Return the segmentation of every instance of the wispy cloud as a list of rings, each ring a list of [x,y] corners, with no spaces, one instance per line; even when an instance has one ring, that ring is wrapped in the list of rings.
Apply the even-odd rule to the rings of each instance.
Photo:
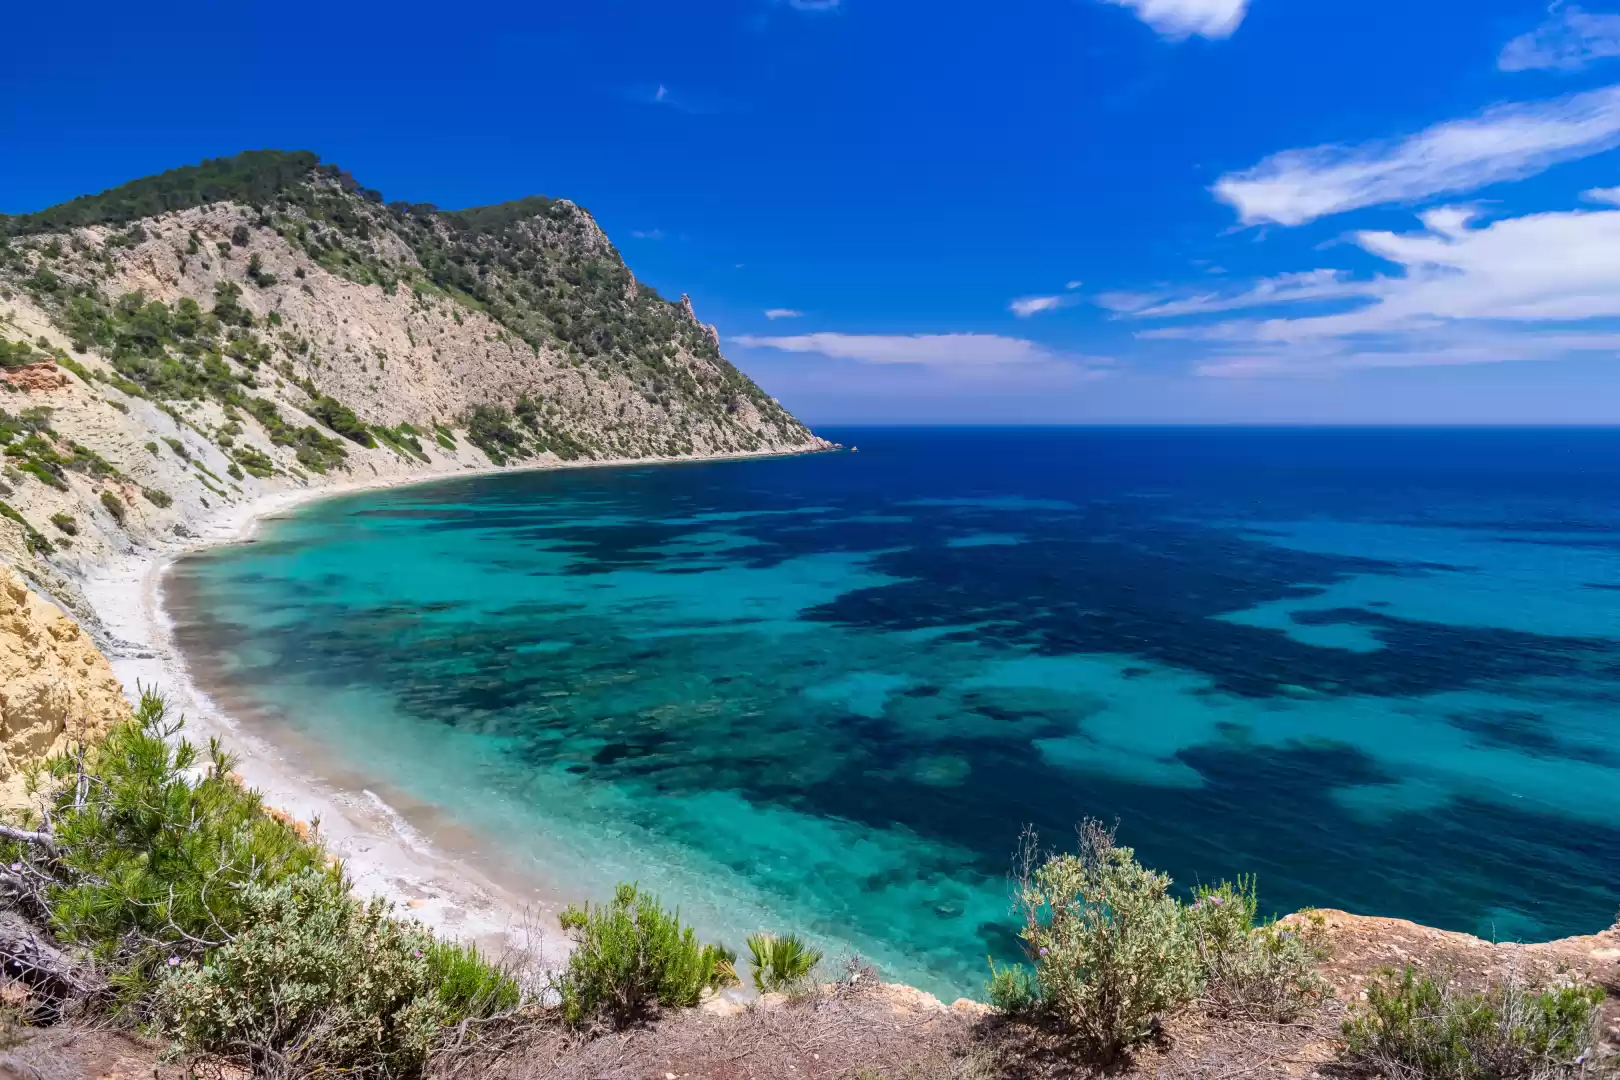
[[[1027,318],[1039,313],[1057,310],[1069,302],[1069,298],[1061,295],[1050,295],[1046,296],[1032,296],[1017,298],[1010,302],[1008,309],[1021,318]]]
[[[1318,269],[1306,272],[1283,274],[1257,281],[1248,287],[1235,291],[1196,291],[1188,293],[1156,292],[1152,293],[1114,291],[1098,294],[1094,299],[1097,304],[1121,317],[1140,318],[1160,318],[1195,315],[1302,302],[1334,300],[1367,295],[1377,284],[1353,280],[1341,270]]]
[[[765,310],[764,314],[767,319],[774,320],[788,318],[795,318],[802,317],[803,312],[797,310],[785,308],[774,308]]]
[[[840,8],[842,0],[786,0],[787,5],[795,10],[811,12],[831,12],[836,11]]]
[[[1174,40],[1181,40],[1194,35],[1212,39],[1225,39],[1236,31],[1246,12],[1249,0],[1103,0],[1107,2],[1132,9],[1140,19],[1161,35]]]
[[[1513,39],[1504,47],[1498,58],[1498,68],[1510,72],[1544,69],[1571,71],[1579,70],[1598,60],[1620,57],[1620,15],[1590,13],[1575,5],[1555,3],[1549,10],[1549,18],[1538,28]]]
[[[1441,207],[1422,215],[1424,229],[1409,232],[1369,231],[1355,234],[1353,241],[1369,253],[1397,265],[1403,273],[1358,283],[1369,303],[1342,313],[1164,328],[1143,332],[1141,338],[1206,341],[1216,348],[1198,369],[1205,374],[1236,375],[1372,367],[1448,365],[1556,358],[1581,352],[1606,351],[1620,355],[1620,333],[1608,329],[1620,316],[1620,209],[1577,210],[1526,215],[1477,225],[1473,207]],[[1574,333],[1569,324],[1597,321],[1598,330]]]
[[[1216,197],[1234,207],[1245,224],[1271,223],[1292,226],[1360,207],[1414,201],[1435,195],[1467,192],[1495,182],[1523,179],[1560,162],[1579,159],[1620,145],[1620,85],[1539,102],[1502,104],[1473,117],[1439,124],[1403,139],[1352,146],[1332,145],[1283,152],[1264,159],[1252,168],[1220,177],[1213,189]]]
[[[1584,201],[1616,205],[1620,205],[1620,187],[1611,187],[1607,188],[1594,188],[1582,192],[1581,197]]]
[[[1061,353],[1028,339],[977,333],[891,335],[823,332],[785,337],[742,335],[731,340],[739,346],[809,354],[873,365],[912,365],[955,371],[992,370],[1033,365],[1060,365],[1098,369],[1112,362],[1106,358],[1078,356]]]
[[[632,229],[629,234],[636,239],[657,241],[665,238],[666,234],[660,229],[655,228],[650,230],[638,230]]]
[[[643,83],[624,87],[621,91],[625,98],[639,104],[662,107],[681,113],[694,114],[711,114],[718,110],[713,103],[694,99],[690,95],[664,83]]]

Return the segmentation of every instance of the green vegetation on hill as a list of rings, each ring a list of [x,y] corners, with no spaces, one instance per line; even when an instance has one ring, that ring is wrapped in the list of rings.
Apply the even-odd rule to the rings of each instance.
[[[259,150],[172,170],[32,214],[0,219],[0,264],[32,269],[21,283],[60,315],[79,346],[111,350],[119,374],[155,398],[214,396],[229,400],[222,383],[234,377],[223,358],[255,372],[271,355],[270,346],[256,338],[252,317],[238,302],[240,287],[223,282],[206,317],[194,312],[189,320],[139,297],[112,299],[52,267],[63,246],[54,240],[42,247],[31,235],[89,225],[129,225],[107,244],[138,243],[146,237],[140,218],[227,200],[255,209],[257,229],[272,229],[334,274],[393,292],[405,286],[423,302],[440,296],[492,318],[511,347],[558,350],[599,378],[625,377],[649,405],[677,418],[671,430],[649,433],[631,419],[603,445],[581,430],[570,417],[536,411],[520,416],[515,439],[485,438],[507,461],[549,451],[565,457],[690,453],[689,423],[697,419],[730,430],[733,449],[754,450],[764,445],[755,429],[738,427],[732,419],[747,406],[780,441],[799,441],[808,433],[723,356],[713,335],[680,306],[637,281],[587,213],[568,201],[536,196],[485,207],[445,212],[429,204],[398,202],[384,206],[379,195],[306,151]],[[374,435],[360,419],[317,403],[313,414],[340,434],[362,445],[375,445]],[[277,284],[251,256],[248,277],[260,289]],[[220,253],[248,243],[252,231],[243,225]],[[7,236],[41,253],[32,261],[5,243]],[[207,255],[193,233],[186,255]],[[522,403],[491,403],[512,410]]]
[[[254,206],[267,201],[286,186],[303,181],[320,165],[317,155],[308,151],[258,150],[201,162],[132,181],[98,194],[85,195],[38,212],[14,216],[0,215],[0,237],[59,231],[91,225],[122,224],[172,211],[223,201],[236,201]]]

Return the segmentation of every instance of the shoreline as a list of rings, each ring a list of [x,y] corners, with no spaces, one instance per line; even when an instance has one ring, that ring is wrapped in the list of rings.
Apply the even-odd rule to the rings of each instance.
[[[319,835],[328,852],[340,858],[357,894],[390,899],[402,915],[415,918],[444,935],[474,942],[494,956],[514,955],[547,969],[562,964],[572,946],[556,923],[554,898],[526,899],[476,866],[476,857],[422,833],[401,810],[368,787],[351,788],[314,779],[298,761],[299,738],[289,731],[278,738],[219,703],[198,684],[174,639],[174,624],[164,603],[167,573],[179,559],[198,551],[251,540],[264,521],[318,501],[368,491],[490,475],[582,468],[706,463],[824,452],[830,445],[795,451],[767,451],[696,457],[638,458],[523,466],[479,466],[341,482],[323,486],[270,492],[220,509],[192,527],[195,535],[187,540],[119,552],[77,578],[79,591],[99,624],[100,643],[128,699],[135,700],[141,686],[157,689],[186,721],[185,736],[198,743],[217,736],[238,761],[236,772],[263,795],[265,804],[302,822],[319,821]]]

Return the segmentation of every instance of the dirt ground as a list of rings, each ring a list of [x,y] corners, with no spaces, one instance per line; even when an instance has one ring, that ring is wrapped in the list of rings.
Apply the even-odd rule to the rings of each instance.
[[[584,1041],[539,1022],[481,1053],[444,1059],[433,1072],[437,1080],[933,1080],[1040,1080],[1107,1075],[1127,1080],[1343,1080],[1347,1072],[1336,1063],[1340,1023],[1377,968],[1413,964],[1432,971],[1449,971],[1464,985],[1479,986],[1515,972],[1532,979],[1572,975],[1603,986],[1610,994],[1603,1013],[1603,1035],[1611,1051],[1620,1047],[1620,928],[1543,944],[1496,944],[1399,920],[1324,912],[1334,954],[1321,968],[1336,997],[1293,1024],[1216,1021],[1195,1007],[1165,1019],[1159,1038],[1110,1068],[1085,1066],[1060,1034],[1008,1020],[968,1001],[949,1006],[910,988],[857,979],[794,1001],[770,998],[755,1008],[713,1006],[666,1015],[641,1027]],[[159,1063],[159,1047],[124,1033],[10,1027],[0,1031],[0,1080],[180,1080],[183,1070]]]

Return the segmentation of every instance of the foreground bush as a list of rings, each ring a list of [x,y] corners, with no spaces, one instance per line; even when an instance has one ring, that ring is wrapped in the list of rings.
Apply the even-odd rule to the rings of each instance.
[[[1188,908],[1187,919],[1204,984],[1203,995],[1216,1015],[1286,1022],[1324,998],[1331,990],[1314,969],[1327,955],[1325,923],[1315,911],[1302,912],[1295,925],[1283,926],[1272,920],[1257,925],[1258,901],[1255,878],[1251,876],[1198,890],[1196,901]]]
[[[760,992],[791,992],[800,988],[809,977],[822,958],[822,952],[811,948],[793,933],[783,936],[762,932],[747,936],[746,943],[751,955],[754,987]]]
[[[1368,986],[1366,1000],[1343,1025],[1347,1052],[1354,1058],[1377,1067],[1390,1076],[1444,1080],[1542,1080],[1573,1075],[1595,1062],[1598,1010],[1605,992],[1591,986],[1566,986],[1534,993],[1516,978],[1496,985],[1482,994],[1458,993],[1449,980],[1419,973],[1409,966],[1402,974],[1386,968]]]
[[[466,1046],[471,1025],[511,1011],[521,1004],[518,984],[471,948],[439,941],[420,924],[396,919],[384,901],[361,902],[319,845],[268,812],[232,775],[233,760],[213,743],[205,754],[183,738],[160,697],[146,691],[132,720],[114,727],[99,744],[59,755],[30,778],[48,810],[36,825],[0,828],[8,870],[0,871],[14,904],[97,961],[93,978],[56,978],[58,997],[82,993],[99,1003],[109,987],[114,1008],[171,1040],[177,1053],[236,1066],[262,1077],[345,1076],[407,1077],[418,1072],[430,1051],[451,1038]]]
[[[248,927],[203,963],[178,963],[160,983],[154,1005],[157,1029],[181,1047],[246,1066],[257,1076],[302,1076],[321,1071],[387,1076],[409,1075],[421,1067],[447,1027],[470,1017],[484,1017],[517,1005],[517,985],[468,950],[443,946],[420,925],[393,919],[384,900],[362,903],[328,875],[307,871],[274,885],[248,885],[241,900]]]
[[[247,885],[268,885],[295,874],[312,873],[340,881],[322,851],[285,824],[267,817],[257,794],[245,789],[230,775],[235,761],[213,742],[205,753],[178,736],[182,722],[169,720],[163,698],[145,691],[132,721],[113,728],[98,746],[60,755],[45,765],[51,812],[53,855],[30,849],[26,855],[42,863],[36,880],[46,881],[42,898],[57,934],[119,964],[122,984],[137,993],[170,955],[195,956],[224,945],[251,922],[253,916],[244,906]]]
[[[1080,831],[1080,853],[1038,857],[1032,833],[1026,833],[1017,888],[1025,923],[1020,935],[1033,962],[1041,1002],[1106,1058],[1151,1034],[1159,1014],[1193,999],[1201,988],[1200,970],[1183,906],[1169,894],[1171,878],[1141,867],[1131,849],[1116,845],[1112,831],[1095,822],[1085,822]]]
[[[1288,1021],[1331,992],[1314,970],[1327,954],[1325,925],[1320,916],[1306,911],[1295,923],[1259,922],[1256,883],[1252,877],[1198,889],[1193,904],[1184,904],[1170,895],[1170,878],[1140,866],[1131,849],[1116,845],[1112,830],[1088,820],[1081,828],[1078,854],[1042,853],[1032,830],[1024,833],[1015,870],[1017,901],[1025,923],[1020,933],[1028,965],[997,966],[992,959],[988,994],[991,1004],[1007,1014],[1040,1010],[1074,1032],[1097,1056],[1108,1059],[1154,1032],[1160,1015],[1202,997],[1212,1014],[1271,1021]]]
[[[667,1007],[689,1007],[697,1005],[704,990],[736,984],[735,955],[720,947],[699,943],[692,928],[680,925],[679,914],[665,911],[654,897],[631,885],[619,885],[611,903],[567,908],[560,919],[577,943],[558,985],[567,1021],[575,1024],[599,1018],[617,1027],[645,1013],[654,1004]]]

